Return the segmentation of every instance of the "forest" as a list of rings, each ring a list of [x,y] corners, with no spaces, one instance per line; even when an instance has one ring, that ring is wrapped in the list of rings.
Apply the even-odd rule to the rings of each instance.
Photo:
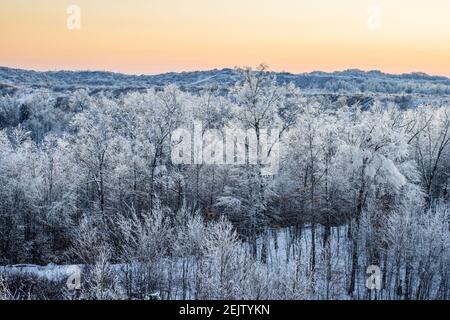
[[[382,103],[374,95],[372,106],[363,108],[359,103],[347,104],[343,100],[311,99],[294,83],[281,83],[265,67],[237,69],[239,80],[225,88],[207,84],[194,92],[173,84],[120,92],[82,88],[67,91],[64,96],[47,88],[29,88],[0,94],[0,267],[0,299],[184,299],[193,300],[252,299],[256,300],[319,299],[386,299],[393,300],[432,299],[447,300],[450,296],[450,104],[431,103],[403,109],[394,102]],[[173,135],[178,128],[194,128],[195,123],[201,123],[200,139],[206,144],[207,130],[213,130],[225,138],[225,128],[233,126],[251,133],[257,146],[252,152],[248,138],[241,147],[246,160],[233,163],[174,163],[172,152],[179,142]],[[277,128],[276,142],[280,145],[276,174],[264,174],[264,160],[273,149],[262,147],[265,129]],[[74,288],[66,285],[66,276],[56,276],[52,270],[79,265],[82,283]],[[42,275],[17,271],[24,265],[44,266],[49,270]],[[375,288],[367,285],[373,268],[378,270]],[[239,148],[237,144],[230,151],[235,160]],[[187,157],[194,160],[194,149]],[[248,158],[254,150],[254,161]]]

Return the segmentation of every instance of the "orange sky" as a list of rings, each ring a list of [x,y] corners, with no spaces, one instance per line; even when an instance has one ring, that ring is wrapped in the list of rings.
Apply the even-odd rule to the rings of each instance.
[[[329,71],[356,68],[367,70],[376,69],[393,73],[422,71],[431,74],[450,75],[450,0],[162,0],[0,0],[0,65],[29,69],[44,70],[75,69],[108,70],[128,73],[151,74],[172,71],[198,70],[249,65],[254,66],[262,62],[277,71],[303,72],[317,70]],[[65,9],[73,3],[81,8],[81,30],[69,30],[66,25],[68,15]]]

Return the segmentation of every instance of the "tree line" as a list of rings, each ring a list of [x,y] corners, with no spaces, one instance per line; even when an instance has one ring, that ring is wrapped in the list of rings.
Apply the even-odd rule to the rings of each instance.
[[[428,105],[406,110],[377,103],[367,111],[355,106],[335,107],[325,103],[307,101],[297,87],[291,84],[280,85],[264,67],[240,69],[242,79],[226,93],[211,86],[194,95],[173,85],[114,96],[105,92],[93,94],[82,89],[72,93],[64,105],[57,94],[40,90],[0,97],[0,264],[34,263],[81,264],[86,268],[81,298],[97,299],[148,298],[155,294],[164,299],[338,299],[346,297],[392,299],[448,299],[450,247],[449,235],[450,113],[448,106]],[[204,134],[207,129],[222,131],[228,124],[253,132],[260,147],[263,128],[279,127],[277,141],[282,145],[277,175],[262,175],[262,158],[271,150],[257,147],[257,161],[233,165],[177,164],[171,160],[171,151],[176,143],[171,135],[178,127],[191,128],[196,120],[201,122]],[[372,292],[365,287],[366,270],[372,264],[382,269],[382,289]]]

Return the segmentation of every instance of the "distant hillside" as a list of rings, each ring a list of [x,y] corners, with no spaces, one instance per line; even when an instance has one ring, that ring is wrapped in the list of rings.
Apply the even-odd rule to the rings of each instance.
[[[198,89],[213,85],[225,89],[239,80],[239,75],[234,69],[229,69],[175,73],[168,73],[157,75],[129,75],[117,73],[96,71],[62,71],[40,72],[0,67],[0,82],[3,87],[22,87],[47,88],[57,91],[71,90],[83,87],[94,89],[140,89],[171,84],[175,84],[185,89],[194,91]],[[347,70],[333,73],[317,72],[297,74],[285,73],[273,73],[279,83],[291,82],[308,93],[373,93],[400,94],[450,95],[450,79],[442,76],[432,76],[421,73],[395,75],[383,73],[379,71]]]

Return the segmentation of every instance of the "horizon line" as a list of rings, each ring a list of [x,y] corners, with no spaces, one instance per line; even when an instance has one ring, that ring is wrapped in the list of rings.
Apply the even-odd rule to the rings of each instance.
[[[156,76],[168,74],[177,74],[199,72],[205,72],[217,70],[221,71],[224,70],[232,70],[249,67],[254,68],[260,64],[253,66],[244,65],[244,66],[204,68],[194,69],[189,69],[174,71],[166,70],[168,71],[153,73],[142,73],[124,72],[119,70],[107,69],[83,69],[79,68],[69,69],[46,69],[42,68],[32,69],[20,67],[4,65],[0,65],[0,68],[5,68],[25,71],[42,73],[61,72],[100,72],[118,74],[129,76]],[[343,69],[338,69],[330,71],[320,70],[305,71],[297,73],[285,70],[272,70],[269,65],[267,71],[271,73],[286,73],[294,75],[300,75],[316,73],[329,73],[327,74],[351,71],[359,71],[367,73],[374,72],[379,72],[383,74],[395,76],[410,75],[419,74],[430,77],[442,77],[450,80],[450,74],[431,74],[421,71],[415,71],[399,73],[385,71],[381,69],[366,69],[355,67],[350,67]]]

